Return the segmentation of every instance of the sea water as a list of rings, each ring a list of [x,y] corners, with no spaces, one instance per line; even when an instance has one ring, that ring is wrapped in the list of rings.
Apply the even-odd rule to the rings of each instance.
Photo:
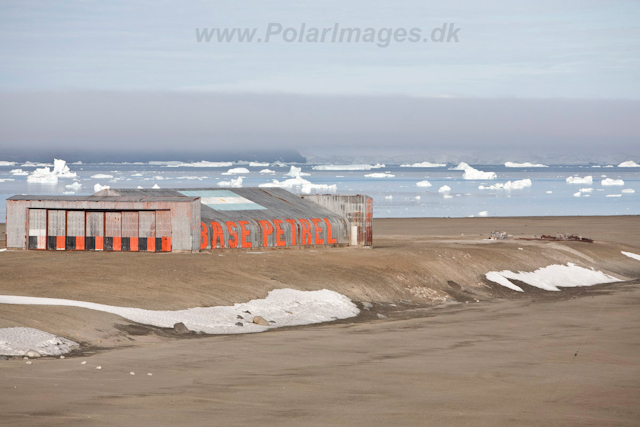
[[[374,217],[432,217],[598,215],[640,215],[640,168],[596,167],[589,165],[561,165],[542,168],[509,168],[502,165],[471,165],[477,169],[498,174],[495,180],[463,180],[463,171],[449,169],[456,165],[434,168],[414,168],[388,165],[370,170],[313,170],[312,165],[298,164],[307,180],[314,184],[335,185],[338,194],[365,194],[373,197]],[[96,164],[68,165],[77,175],[77,179],[61,178],[54,184],[27,183],[27,176],[11,175],[10,170],[20,168],[30,173],[36,168],[17,165],[0,167],[0,222],[6,217],[6,197],[23,194],[36,195],[93,194],[95,184],[117,188],[152,188],[155,184],[161,188],[192,188],[201,187],[222,188],[217,183],[243,176],[242,187],[255,187],[273,180],[282,181],[289,178],[290,165],[252,166],[243,163],[222,167],[193,167],[163,164]],[[520,189],[504,190],[479,189],[495,184],[530,178],[531,186]],[[593,184],[567,184],[566,177],[575,176],[593,176]],[[606,178],[624,180],[623,186],[602,186],[601,181]],[[244,167],[250,172],[234,175],[224,174],[231,168]],[[77,181],[83,187],[75,190],[65,187]],[[419,187],[415,184],[426,179],[432,187]],[[381,178],[365,177],[372,173],[394,176]],[[574,195],[584,188],[592,188],[592,192],[582,192],[580,198]],[[91,178],[98,174],[110,175],[114,178]],[[266,168],[273,170],[276,174],[260,174]],[[450,192],[438,192],[445,185],[451,188]],[[300,193],[302,189],[294,188],[289,190]]]

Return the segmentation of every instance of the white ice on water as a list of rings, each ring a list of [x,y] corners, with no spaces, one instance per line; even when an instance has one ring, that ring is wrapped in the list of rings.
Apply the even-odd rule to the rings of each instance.
[[[621,191],[622,193],[631,194],[635,193],[635,190],[628,188],[630,189],[624,189]]]
[[[395,177],[395,175],[388,173],[373,173],[369,174],[365,174],[364,176],[370,178],[391,178]]]
[[[319,165],[311,167],[313,170],[326,171],[343,171],[366,170],[383,168],[386,166],[383,164],[378,164],[374,165],[366,164],[336,165],[333,164],[329,165]]]
[[[268,167],[270,164],[267,162],[250,162],[249,165],[251,167]]]
[[[309,194],[315,190],[325,190],[333,192],[337,190],[337,185],[319,184],[314,184],[307,180],[299,176],[288,179],[283,181],[279,181],[275,179],[271,182],[267,183],[259,184],[259,187],[264,188],[274,188],[299,189],[304,194]]]
[[[534,168],[532,167],[541,168],[545,168],[549,166],[542,164],[536,164],[529,162],[520,163],[510,162],[506,162],[504,167],[515,168]]]
[[[429,181],[425,180],[416,183],[416,186],[421,187],[431,187],[432,185]]]
[[[46,332],[31,328],[21,327],[14,327],[10,328],[0,328],[0,355],[11,356],[23,356],[31,350],[38,352],[42,356],[56,356],[68,353],[74,348],[78,347],[78,343]]]
[[[32,183],[42,183],[53,184],[57,183],[59,178],[75,178],[78,174],[70,171],[64,160],[54,159],[54,169],[52,170],[48,167],[38,168],[33,171],[31,175],[28,175],[27,182]]]
[[[6,161],[0,161],[0,166],[12,166],[16,165],[16,162]]]
[[[230,169],[226,172],[221,173],[221,175],[232,175],[245,174],[249,174],[250,172],[247,168],[241,167],[237,168],[232,168]]]
[[[91,176],[92,179],[112,179],[113,177],[113,175],[107,174],[96,174]]]
[[[601,185],[604,186],[622,186],[625,184],[623,180],[621,179],[617,179],[605,178],[605,179],[601,181]]]
[[[275,171],[268,169],[264,169],[259,171],[260,174],[275,174]]]
[[[233,162],[219,162],[202,161],[198,162],[187,163],[179,162],[166,162],[170,163],[165,166],[172,167],[193,167],[208,168],[212,168],[229,167],[233,165]],[[150,161],[149,164],[153,164]]]
[[[221,181],[217,183],[218,186],[232,188],[242,188],[242,185],[244,177],[240,177],[226,181]]]
[[[593,184],[593,178],[594,177],[590,176],[581,177],[577,176],[566,177],[566,183],[571,184],[589,184],[587,185]]]
[[[448,185],[443,185],[443,186],[439,188],[438,192],[441,193],[446,193],[451,191],[451,187],[447,186]]]
[[[420,162],[422,163],[404,164],[400,165],[400,167],[404,167],[423,168],[429,168],[446,167],[446,164],[433,163],[427,162]]]
[[[506,270],[498,272],[493,271],[486,274],[486,278],[489,280],[516,291],[523,292],[523,289],[513,283],[508,279],[518,280],[532,286],[549,291],[559,291],[561,287],[569,287],[590,286],[598,284],[618,282],[621,280],[599,271],[578,266],[573,263],[569,263],[566,265],[550,265],[546,267],[540,268],[532,272],[520,272],[516,273]]]
[[[490,180],[497,179],[497,174],[494,172],[486,172],[478,170],[472,167],[465,162],[461,162],[455,167],[449,170],[460,170],[464,171],[463,179],[468,180]]]
[[[347,297],[331,290],[305,291],[290,289],[275,289],[270,292],[266,298],[252,300],[246,303],[239,303],[229,306],[199,307],[173,311],[163,311],[114,306],[73,300],[15,296],[0,296],[0,303],[12,304],[62,306],[80,307],[114,314],[135,322],[159,327],[170,328],[182,321],[190,330],[211,334],[231,334],[260,332],[277,327],[312,324],[353,317],[359,314],[359,308]],[[269,326],[261,326],[250,322],[255,315],[274,322]],[[236,325],[240,320],[236,317],[241,315],[244,319],[242,327]]]
[[[79,181],[78,183],[77,181],[73,183],[68,185],[65,185],[65,188],[68,189],[76,191],[81,189],[82,187],[82,183],[81,185]]]
[[[509,181],[505,183],[499,183],[493,184],[489,186],[480,185],[478,188],[481,190],[487,189],[492,190],[508,190],[523,189],[527,187],[531,187],[533,182],[529,179],[524,179],[522,180]]]
[[[98,192],[104,190],[110,189],[110,186],[104,186],[98,183],[97,182],[94,186],[94,192]]]
[[[311,174],[302,172],[302,171],[301,167],[297,167],[292,165],[291,164],[289,172],[283,175],[285,176],[294,178],[300,176],[311,176],[309,175]]]
[[[14,169],[10,171],[11,176],[12,175],[19,176],[26,176],[30,173],[21,169]]]
[[[640,168],[640,164],[639,164],[634,161],[628,160],[630,161],[626,161],[619,164],[618,167],[625,167]]]

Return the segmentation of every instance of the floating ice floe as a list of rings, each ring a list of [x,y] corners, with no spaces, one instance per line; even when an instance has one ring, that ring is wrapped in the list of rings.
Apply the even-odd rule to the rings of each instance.
[[[92,179],[112,179],[113,177],[113,175],[107,174],[96,174],[91,176]]]
[[[634,161],[629,160],[631,161],[626,161],[619,164],[618,167],[627,167],[636,168],[640,168],[640,164],[639,164]]]
[[[635,191],[636,190],[628,188],[630,189],[624,189],[620,192],[624,193],[629,194],[635,193]]]
[[[516,273],[506,270],[498,272],[488,272],[485,277],[489,280],[516,291],[523,292],[522,288],[512,283],[509,279],[517,280],[538,288],[549,291],[559,291],[561,287],[567,287],[590,286],[598,284],[618,282],[621,280],[599,271],[578,266],[572,263],[565,265],[552,265],[538,269],[532,272],[520,272]]]
[[[268,183],[259,184],[259,187],[264,188],[274,188],[272,187],[281,188],[285,188],[290,189],[299,188],[303,194],[310,194],[314,190],[327,190],[333,192],[337,190],[337,186],[335,184],[331,185],[323,184],[314,184],[307,180],[299,176],[282,181],[274,180],[272,182]]]
[[[622,197],[622,194],[609,194],[604,197],[611,198],[617,198]]]
[[[441,187],[440,187],[438,191],[440,193],[446,193],[451,191],[451,187],[445,185]]]
[[[270,164],[267,162],[250,162],[249,165],[251,167],[268,167]]]
[[[390,200],[393,199],[393,196],[391,195],[387,195],[389,196],[385,196],[385,200],[386,199]]]
[[[157,183],[155,184],[150,188],[155,189],[160,189],[160,187]]]
[[[166,164],[167,167],[191,167],[210,168],[230,167],[234,164],[231,162],[219,162],[201,161],[199,162],[186,163],[180,162],[168,162],[172,164]],[[148,163],[151,164],[151,162]]]
[[[505,167],[514,168],[545,168],[549,166],[542,164],[536,164],[528,162],[521,163],[507,162],[506,161],[505,166]]]
[[[364,176],[370,178],[391,178],[395,177],[395,175],[388,173],[373,173],[369,174],[365,174]]]
[[[15,181],[15,179],[9,178],[3,178],[5,179],[0,179],[0,182],[4,182]]]
[[[328,171],[338,171],[367,170],[383,168],[386,166],[383,164],[375,164],[377,165],[364,164],[337,165],[332,164],[330,165],[320,165],[311,167],[313,170]]]
[[[621,179],[616,179],[606,178],[601,181],[601,185],[606,186],[622,186],[625,184],[623,180]]]
[[[522,179],[524,180],[509,181],[505,183],[499,183],[493,184],[489,186],[480,185],[478,188],[482,190],[484,189],[495,190],[506,190],[523,189],[527,187],[531,187],[533,182],[529,179]]]
[[[51,171],[49,167],[39,168],[35,169],[33,173],[27,177],[27,182],[32,183],[57,183],[59,178],[73,178],[78,177],[76,173],[70,171],[64,160],[54,159],[54,169]]]
[[[21,169],[14,169],[10,171],[10,174],[16,176],[26,176],[30,173]]]
[[[275,174],[275,171],[268,169],[264,169],[259,171],[260,174]]]
[[[249,174],[250,172],[247,168],[241,167],[239,168],[234,168],[230,169],[226,172],[224,172],[220,175],[230,175],[245,174]]]
[[[431,187],[432,185],[429,181],[425,180],[416,183],[416,186],[421,187]]]
[[[162,311],[113,306],[87,302],[62,299],[13,296],[0,296],[0,303],[12,304],[62,306],[78,307],[115,314],[131,321],[158,327],[171,328],[177,323],[183,323],[189,330],[211,334],[230,334],[260,332],[277,327],[312,324],[353,317],[359,314],[359,308],[347,297],[331,290],[303,291],[291,289],[276,289],[271,291],[265,299],[258,299],[229,306],[201,307],[172,311]],[[252,323],[253,316],[259,316],[270,322],[270,326],[264,326]],[[237,326],[238,316],[242,316],[243,327]]]
[[[16,165],[16,162],[6,161],[0,161],[0,167],[3,166],[12,166]]]
[[[472,167],[465,162],[461,162],[455,167],[449,170],[464,170],[463,179],[468,180],[490,180],[497,179],[497,174],[494,172],[486,172],[478,170]]]
[[[584,193],[589,193],[593,192],[593,188],[581,188],[580,187],[579,192]]]
[[[103,190],[107,190],[110,189],[110,186],[104,186],[98,183],[97,182],[94,186],[94,192],[98,192]]]
[[[83,185],[76,181],[76,182],[73,183],[68,185],[65,185],[65,188],[68,189],[76,191],[81,189]]]
[[[242,188],[242,185],[244,177],[237,177],[239,178],[232,179],[228,181],[221,181],[217,183],[217,185],[222,187],[237,188]]]
[[[404,167],[423,168],[429,168],[446,167],[446,164],[433,163],[427,162],[420,162],[422,163],[404,164],[400,165],[400,167]]]
[[[311,174],[302,172],[302,171],[301,167],[297,167],[292,165],[291,164],[290,171],[284,175],[288,177],[307,176],[311,176],[309,175]]]
[[[488,211],[480,211],[482,212],[478,212],[478,216],[483,217],[487,217],[488,215]]]
[[[593,177],[591,176],[580,177],[576,176],[566,177],[566,183],[571,184],[593,184]]]
[[[633,253],[622,251],[621,252],[622,254],[633,259],[640,261],[640,255]]]
[[[42,356],[56,356],[68,353],[79,346],[76,342],[42,331],[36,329],[23,327],[13,327],[11,328],[0,328],[0,355],[9,356],[24,356],[30,351],[35,351]]]
[[[141,177],[144,175],[141,173],[135,173],[130,176],[134,177]]]

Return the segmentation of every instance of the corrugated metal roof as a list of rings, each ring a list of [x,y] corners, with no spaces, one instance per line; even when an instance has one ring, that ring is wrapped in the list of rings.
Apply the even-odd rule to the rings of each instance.
[[[185,196],[177,194],[167,195],[131,194],[126,193],[119,196],[62,196],[40,195],[18,195],[10,197],[6,200],[23,201],[60,201],[77,202],[81,201],[100,202],[191,202],[199,197]]]

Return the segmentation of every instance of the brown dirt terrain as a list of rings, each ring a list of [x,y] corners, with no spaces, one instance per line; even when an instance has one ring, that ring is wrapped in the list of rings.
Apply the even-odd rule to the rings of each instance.
[[[260,254],[232,251],[191,254],[165,254],[8,251],[0,254],[0,294],[64,298],[152,309],[174,309],[235,303],[263,297],[272,289],[287,287],[305,290],[333,289],[357,301],[373,301],[374,307],[356,319],[312,327],[282,329],[256,335],[205,337],[184,340],[169,331],[134,324],[116,316],[79,308],[0,305],[0,327],[30,326],[80,341],[90,364],[82,366],[77,358],[39,360],[28,366],[21,360],[0,361],[0,412],[10,425],[131,425],[189,424],[194,425],[262,423],[284,425],[496,425],[556,424],[561,425],[636,425],[640,415],[636,404],[640,397],[639,329],[640,263],[620,254],[621,249],[640,254],[640,216],[618,217],[413,219],[374,221],[375,249],[333,248],[273,250]],[[628,282],[549,293],[525,286],[525,293],[517,293],[486,281],[484,273],[495,270],[531,271],[545,265],[570,262],[596,268]],[[572,233],[595,239],[596,243],[483,240],[496,229],[518,236]],[[375,313],[384,313],[390,319],[378,320]]]

